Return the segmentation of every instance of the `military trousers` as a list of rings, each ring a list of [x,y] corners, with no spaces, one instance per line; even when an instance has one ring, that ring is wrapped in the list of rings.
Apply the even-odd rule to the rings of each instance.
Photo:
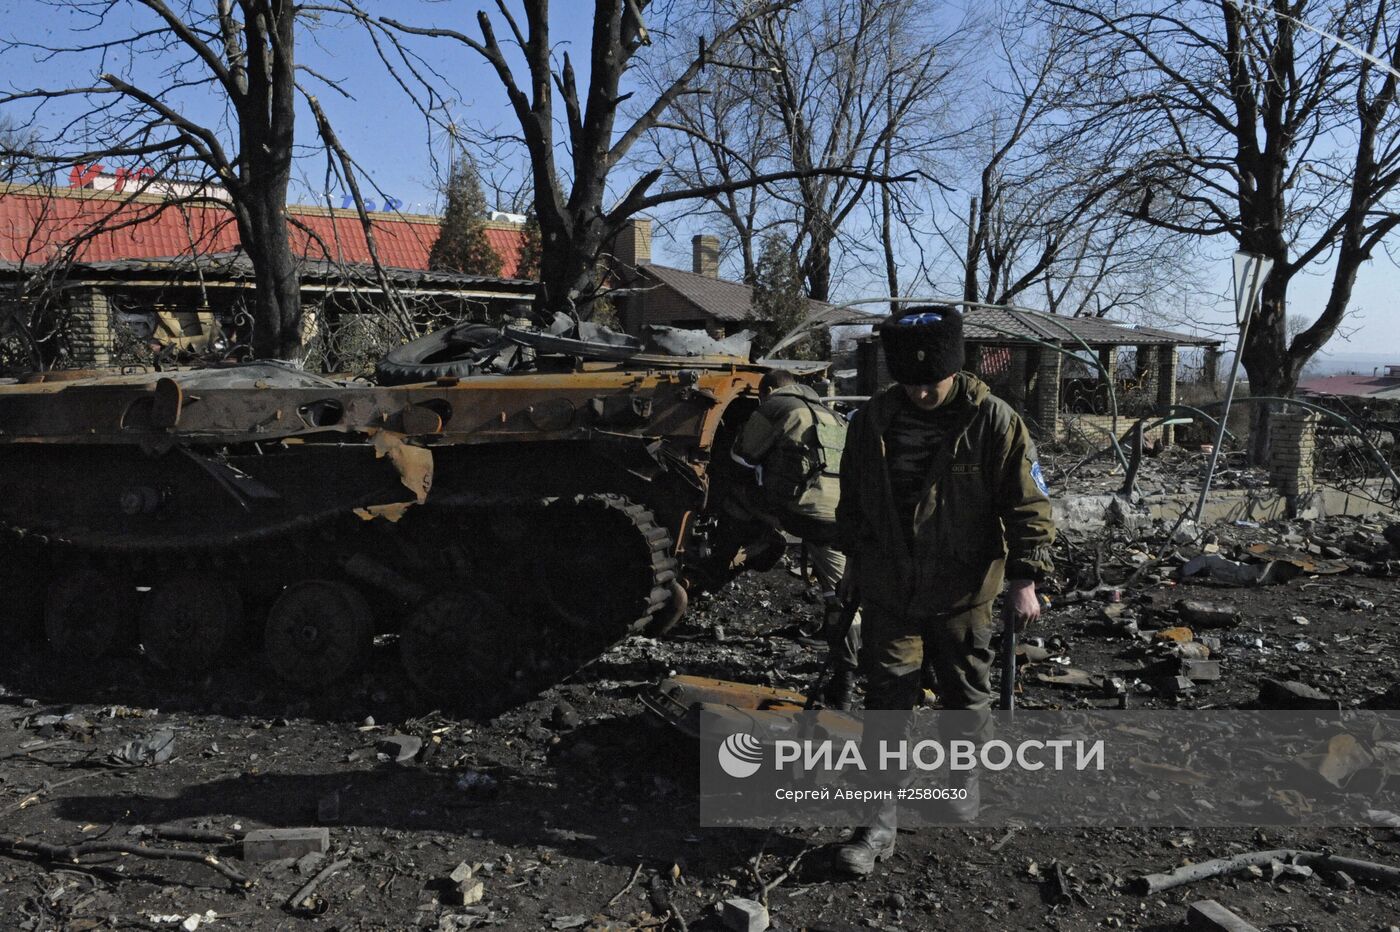
[[[866,709],[909,710],[918,705],[921,697],[921,670],[927,658],[934,678],[935,689],[942,709],[987,712],[992,708],[990,673],[994,655],[991,645],[993,630],[991,601],[950,612],[936,613],[898,612],[867,602],[863,604],[861,660],[867,676]]]
[[[844,554],[829,544],[804,539],[803,547],[827,608],[827,615],[824,632],[837,667],[854,671],[858,668],[859,654],[861,645],[862,617],[858,610],[849,628],[843,633],[829,629],[835,625],[840,612],[836,599],[836,589],[845,571],[847,560]]]

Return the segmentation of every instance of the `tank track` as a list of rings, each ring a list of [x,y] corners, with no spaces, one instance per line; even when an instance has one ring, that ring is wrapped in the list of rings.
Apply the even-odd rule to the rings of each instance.
[[[64,534],[28,535],[21,529],[7,528],[5,549],[20,547],[51,570],[51,593],[70,583],[76,571],[90,587],[94,573],[124,589],[150,585],[158,596],[163,579],[177,579],[187,587],[196,568],[215,567],[222,578],[237,580],[246,613],[241,627],[261,631],[263,613],[283,588],[308,579],[335,581],[368,595],[382,630],[398,630],[407,674],[423,689],[473,711],[497,711],[573,673],[628,635],[642,630],[671,603],[678,572],[673,539],[648,508],[618,493],[592,493],[558,497],[443,493],[412,509],[398,524],[343,515],[300,516],[285,523],[281,533],[260,535],[254,547],[247,540],[190,540],[61,542]],[[124,636],[130,644],[133,621],[113,632],[112,648]],[[148,594],[141,597],[147,605],[161,601]],[[65,629],[49,624],[50,635]]]
[[[448,584],[422,602],[404,623],[400,651],[409,675],[424,690],[446,699],[463,698],[468,707],[489,712],[509,706],[573,674],[628,635],[640,631],[669,604],[677,571],[672,539],[648,509],[616,494],[589,494],[548,500],[525,507],[526,522],[539,532],[534,535],[505,532],[476,535],[506,553],[490,576],[494,588]],[[522,503],[497,499],[487,511],[513,521],[521,519]],[[508,555],[514,545],[518,558]]]

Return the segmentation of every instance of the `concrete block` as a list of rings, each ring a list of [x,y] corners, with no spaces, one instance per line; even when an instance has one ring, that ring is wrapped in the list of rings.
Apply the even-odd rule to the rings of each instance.
[[[1178,600],[1174,606],[1179,616],[1184,623],[1196,628],[1222,628],[1237,625],[1241,620],[1241,615],[1229,604],[1209,603],[1196,600]]]
[[[1188,907],[1185,923],[1188,932],[1261,932],[1257,927],[1247,922],[1214,900],[1206,900],[1193,903]]]
[[[312,853],[325,853],[329,848],[329,830],[324,827],[311,828],[263,829],[248,832],[243,839],[243,859],[252,862],[259,862],[289,858],[298,859]]]
[[[1168,695],[1177,696],[1187,693],[1194,689],[1194,683],[1188,678],[1180,675],[1169,678],[1162,683],[1163,692]]]
[[[769,928],[770,922],[768,911],[762,904],[752,900],[741,898],[730,898],[722,902],[720,917],[725,927],[733,932],[763,932]]]
[[[1289,709],[1338,711],[1342,708],[1340,701],[1300,682],[1265,679],[1260,682],[1259,704],[1266,709]]]
[[[1215,681],[1221,679],[1221,668],[1219,660],[1199,659],[1182,659],[1180,669],[1181,675],[1192,681]]]
[[[472,905],[481,901],[484,896],[484,884],[480,881],[468,879],[458,883],[451,884],[443,897],[444,904],[456,906],[463,906]]]

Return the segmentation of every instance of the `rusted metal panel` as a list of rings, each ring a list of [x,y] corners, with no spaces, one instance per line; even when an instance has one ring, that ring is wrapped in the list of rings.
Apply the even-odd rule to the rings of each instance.
[[[322,385],[289,388],[270,386],[182,386],[173,379],[94,378],[63,382],[0,386],[0,443],[137,444],[172,438],[195,443],[257,442],[322,434],[363,434],[385,429],[413,436],[431,444],[523,442],[587,439],[595,430],[621,431],[639,436],[685,440],[703,449],[712,443],[720,415],[734,397],[755,392],[760,372],[736,369],[731,371],[624,371],[474,377],[453,384],[387,388]],[[637,399],[626,418],[614,415],[607,401]]]
[[[791,720],[790,713],[804,710],[807,696],[795,691],[689,675],[680,675],[663,680],[641,695],[642,702],[653,714],[693,737],[699,737],[700,713],[709,712],[729,720],[737,731],[760,733],[765,731],[749,727],[758,722],[777,723]],[[825,711],[814,712],[810,722],[832,736],[855,738],[860,734],[857,720],[843,712]]]

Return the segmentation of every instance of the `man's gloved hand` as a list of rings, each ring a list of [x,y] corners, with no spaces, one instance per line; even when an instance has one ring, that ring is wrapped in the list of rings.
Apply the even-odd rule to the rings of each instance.
[[[1036,593],[1035,584],[1032,580],[1010,580],[1003,605],[1003,617],[1014,621],[1016,633],[1021,633],[1031,623],[1038,619],[1041,613],[1041,605]]]

